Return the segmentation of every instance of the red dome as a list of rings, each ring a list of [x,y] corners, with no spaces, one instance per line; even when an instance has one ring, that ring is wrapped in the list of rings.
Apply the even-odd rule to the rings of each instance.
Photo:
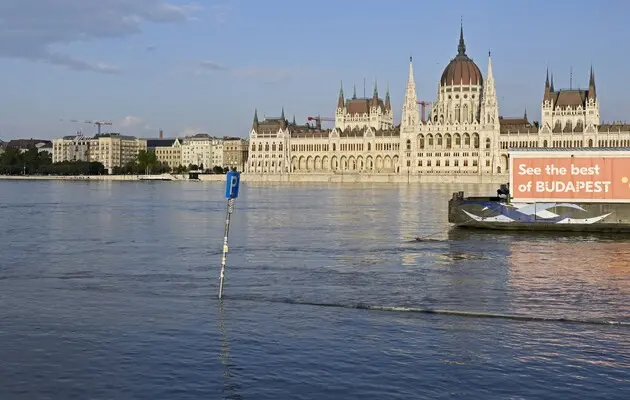
[[[463,37],[463,27],[460,31],[460,39],[458,49],[458,55],[452,59],[445,69],[441,77],[440,82],[441,86],[459,85],[460,83],[466,85],[477,85],[481,86],[483,83],[483,77],[481,72],[477,65],[466,54],[466,48]]]
[[[457,85],[461,83],[465,85],[477,85],[481,86],[483,83],[483,78],[480,70],[473,60],[465,56],[461,58],[458,55],[456,58],[452,59],[443,72],[440,82],[442,86]]]

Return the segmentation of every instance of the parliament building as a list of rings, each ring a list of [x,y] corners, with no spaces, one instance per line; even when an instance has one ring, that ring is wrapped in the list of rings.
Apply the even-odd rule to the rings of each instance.
[[[421,117],[414,79],[413,62],[409,59],[409,70],[400,124],[395,125],[389,92],[381,99],[376,83],[371,97],[356,97],[356,88],[351,97],[346,99],[342,85],[339,91],[333,129],[321,129],[321,120],[314,126],[297,124],[286,119],[283,109],[280,117],[259,120],[256,110],[249,138],[250,147],[247,172],[255,174],[325,173],[384,174],[436,174],[443,175],[476,174],[504,175],[508,167],[508,149],[525,147],[558,148],[630,146],[630,126],[620,123],[602,125],[594,73],[591,67],[588,89],[555,89],[553,79],[547,72],[541,104],[541,122],[531,123],[526,115],[518,118],[500,117],[490,53],[488,57],[485,78],[475,62],[467,55],[463,31],[461,27],[457,53],[444,70],[439,81],[437,95],[426,118]]]

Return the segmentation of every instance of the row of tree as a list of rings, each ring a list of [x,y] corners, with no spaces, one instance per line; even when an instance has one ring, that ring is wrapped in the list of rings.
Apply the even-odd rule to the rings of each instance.
[[[52,159],[50,153],[46,152],[39,152],[38,149],[30,149],[24,152],[14,148],[8,148],[0,154],[0,174],[5,175],[31,175],[35,174],[42,175],[93,175],[105,173],[105,169],[102,163],[98,162],[90,162],[84,161],[52,163]]]
[[[0,175],[100,175],[109,173],[101,162],[74,161],[68,161],[53,163],[49,152],[39,152],[36,148],[25,151],[13,148],[8,148],[0,154]],[[211,169],[204,169],[203,165],[198,166],[192,164],[186,167],[181,165],[172,170],[167,163],[159,162],[154,152],[141,150],[138,154],[137,158],[120,167],[114,167],[112,173],[117,174],[159,174],[168,172],[179,173],[184,173],[188,171],[202,171],[206,173],[222,174],[227,173],[228,169],[217,166]]]

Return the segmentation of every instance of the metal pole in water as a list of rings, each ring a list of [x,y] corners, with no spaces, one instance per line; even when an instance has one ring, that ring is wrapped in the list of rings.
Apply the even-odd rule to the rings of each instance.
[[[234,199],[228,199],[227,206],[225,229],[223,245],[222,262],[221,267],[220,280],[219,295],[219,299],[223,298],[222,297],[224,279],[226,262],[228,250],[228,239],[230,223],[231,215],[233,211],[234,207]]]
[[[219,299],[222,299],[226,262],[228,250],[228,240],[231,215],[234,209],[235,198],[237,198],[240,184],[240,173],[236,171],[229,171],[226,175],[226,189],[225,196],[228,200],[227,205],[226,220],[224,237],[220,278],[219,295]]]

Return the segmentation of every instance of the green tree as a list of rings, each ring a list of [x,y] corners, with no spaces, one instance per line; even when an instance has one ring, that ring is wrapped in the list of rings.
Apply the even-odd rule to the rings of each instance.
[[[152,151],[140,150],[137,156],[138,169],[145,172],[145,174],[155,173],[157,169],[161,167],[161,163],[158,163],[156,154]]]

